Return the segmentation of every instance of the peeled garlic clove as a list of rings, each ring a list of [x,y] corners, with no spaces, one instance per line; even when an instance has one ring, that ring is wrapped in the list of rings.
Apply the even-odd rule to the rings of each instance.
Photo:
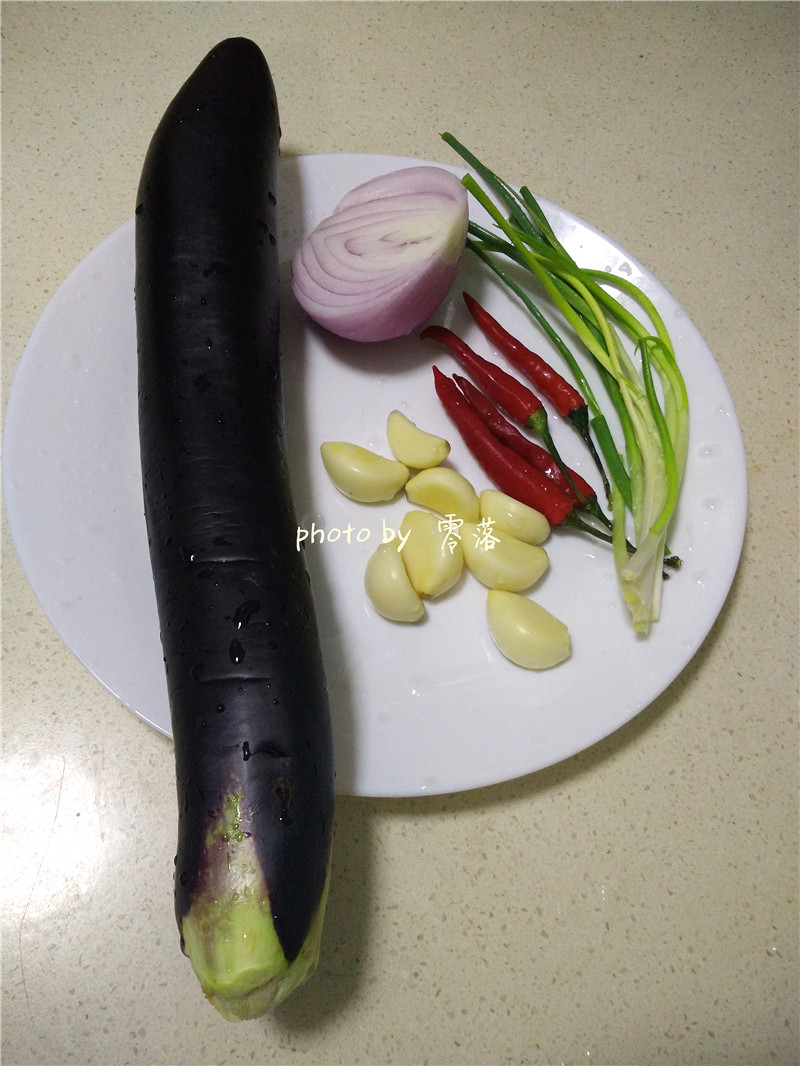
[[[568,627],[539,604],[517,593],[500,590],[490,590],[487,595],[487,615],[490,631],[495,644],[504,656],[516,664],[528,669],[541,670],[550,668],[569,658],[571,651]]]
[[[480,523],[464,523],[461,528],[462,546],[465,564],[476,578],[489,588],[517,592],[527,589],[536,583],[549,567],[549,557],[542,547],[524,542],[501,530],[496,530],[487,520]]]
[[[443,516],[453,515],[461,520],[477,522],[480,516],[479,499],[471,483],[461,474],[452,468],[439,466],[420,471],[408,480],[405,487],[408,500],[414,504],[428,507]]]
[[[370,601],[377,612],[389,620],[399,622],[416,622],[425,615],[425,606],[410,582],[401,553],[395,543],[386,543],[378,546],[369,559],[365,571],[365,588]]]
[[[386,432],[388,443],[395,458],[407,466],[416,469],[424,469],[436,466],[446,459],[450,451],[450,443],[443,438],[420,429],[399,410],[393,410],[387,420]]]
[[[534,545],[542,544],[550,535],[551,527],[544,515],[529,506],[498,490],[483,490],[479,498],[481,517],[492,522],[498,529],[506,531],[518,539]]]
[[[434,598],[449,590],[457,581],[463,569],[463,554],[456,525],[430,512],[412,511],[406,514],[400,526],[403,560],[412,586],[419,595]]]
[[[389,501],[402,489],[409,477],[409,469],[397,460],[379,455],[359,445],[342,442],[324,442],[320,449],[322,460],[329,477],[342,493],[355,501],[365,503]]]

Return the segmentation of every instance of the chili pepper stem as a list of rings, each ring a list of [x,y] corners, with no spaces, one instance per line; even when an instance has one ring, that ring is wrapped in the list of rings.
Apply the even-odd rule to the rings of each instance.
[[[602,525],[611,530],[613,525],[612,521],[603,511],[596,497],[591,498],[585,498],[583,504],[578,505],[589,514],[596,518]]]
[[[587,533],[608,544],[613,544],[612,527],[609,527],[609,531],[601,530],[589,523],[583,521],[580,516],[573,511],[562,524],[576,529],[581,532]],[[628,555],[633,555],[637,549],[627,538],[624,542]]]
[[[561,459],[547,427],[545,411],[537,411],[528,418],[528,425],[539,433],[561,472],[567,480],[571,488],[576,494],[576,506],[580,509],[595,517],[604,526],[610,530],[612,526],[612,522],[603,511],[596,497],[588,497],[580,492],[569,470]]]
[[[611,499],[611,490],[609,480],[602,462],[590,433],[587,407],[580,407],[569,412],[568,419],[580,435],[587,447],[602,479],[603,488],[607,499]]]
[[[561,459],[550,432],[547,416],[545,409],[541,408],[528,415],[527,426],[538,434],[553,457],[558,467],[577,496],[579,506],[583,506],[586,501],[585,496],[578,490],[568,469]]]
[[[529,415],[527,422],[528,428],[532,429],[539,434],[565,478],[576,495],[576,506],[597,518],[608,530],[612,529],[612,522],[605,514],[599,504],[596,497],[588,497],[579,490],[568,467],[563,463],[550,433],[546,412],[542,408]]]
[[[584,522],[579,515],[572,511],[567,516],[562,523],[562,526],[574,528],[579,531],[589,534],[606,543],[613,544],[611,533],[603,531],[588,523]],[[628,551],[632,554],[635,550],[633,546],[628,544]]]

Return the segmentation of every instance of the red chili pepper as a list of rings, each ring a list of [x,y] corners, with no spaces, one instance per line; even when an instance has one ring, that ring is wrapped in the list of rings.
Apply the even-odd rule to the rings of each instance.
[[[465,443],[490,480],[502,491],[543,514],[552,526],[561,525],[571,514],[574,507],[572,499],[544,475],[496,437],[469,404],[452,379],[445,375],[434,365],[433,370],[436,392],[446,411],[458,429]]]
[[[507,420],[485,395],[471,381],[455,373],[453,379],[468,402],[495,436],[551,480],[579,506],[591,499],[596,499],[595,490],[575,471],[568,469],[573,484],[565,477],[554,458],[548,451],[526,436]]]
[[[445,327],[433,325],[425,328],[421,334],[421,339],[434,339],[446,346],[457,359],[473,376],[495,403],[519,424],[538,433],[568,481],[570,475],[559,454],[550,432],[546,412],[541,402],[530,389],[506,371],[475,353],[462,339]]]
[[[446,327],[433,325],[425,328],[421,334],[421,339],[433,339],[445,345],[462,365],[469,372],[500,408],[521,425],[538,430],[537,415],[544,412],[542,403],[533,392],[506,371],[475,353],[464,341]]]
[[[533,383],[550,401],[559,413],[570,421],[584,441],[602,478],[606,493],[610,498],[610,485],[601,460],[591,436],[588,405],[579,391],[540,357],[507,331],[468,293],[463,292],[464,301],[471,315],[484,334],[508,359],[515,366],[528,376]]]
[[[514,366],[523,371],[550,401],[562,417],[569,417],[571,412],[587,406],[585,400],[578,390],[546,363],[542,358],[513,336],[482,307],[472,296],[464,291],[463,298],[471,315],[488,340],[504,354]]]

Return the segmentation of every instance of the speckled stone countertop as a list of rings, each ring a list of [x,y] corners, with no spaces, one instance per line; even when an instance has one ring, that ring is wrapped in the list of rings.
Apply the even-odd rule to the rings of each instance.
[[[635,720],[573,758],[523,778],[454,795],[397,799],[339,798],[329,912],[319,973],[268,1019],[233,1026],[206,1004],[179,946],[171,905],[175,822],[172,744],[125,710],[75,659],[39,608],[6,535],[3,558],[3,900],[2,1055],[3,1064],[524,1064],[797,1064],[798,1049],[797,441],[798,5],[791,3],[108,3],[3,3],[3,347],[4,401],[30,332],[60,282],[105,236],[128,219],[146,145],[168,100],[207,50],[223,36],[250,35],[268,56],[278,88],[286,154],[349,152],[387,153],[453,162],[437,133],[461,129],[501,173],[590,221],[644,263],[686,309],[716,357],[736,404],[748,454],[749,523],[739,572],[719,620],[688,668]]]

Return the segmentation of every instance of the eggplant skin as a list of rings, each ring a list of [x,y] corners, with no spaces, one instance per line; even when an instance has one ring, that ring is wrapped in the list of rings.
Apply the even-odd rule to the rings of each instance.
[[[295,540],[297,527],[285,454],[280,362],[276,179],[280,132],[276,96],[269,68],[259,47],[243,37],[218,43],[183,85],[164,114],[147,151],[137,197],[135,294],[138,350],[140,444],[145,510],[174,736],[179,814],[174,903],[179,929],[191,908],[219,886],[226,859],[217,835],[221,810],[238,796],[238,831],[251,842],[265,883],[275,932],[287,963],[297,958],[325,895],[332,832],[334,773],[329,705],[310,581]]]

